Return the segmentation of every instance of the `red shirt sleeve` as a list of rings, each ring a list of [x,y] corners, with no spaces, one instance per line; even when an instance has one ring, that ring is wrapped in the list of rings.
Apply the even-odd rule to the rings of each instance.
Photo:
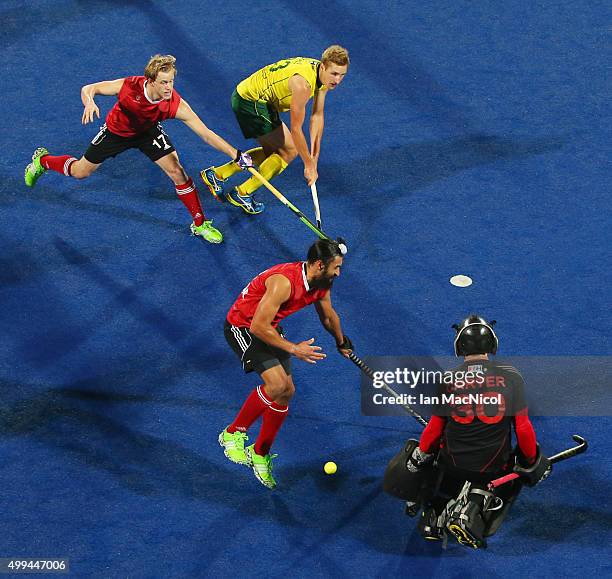
[[[430,453],[437,449],[446,423],[446,417],[442,417],[433,415],[424,430],[421,436],[419,444],[420,449],[425,453]]]
[[[173,90],[169,109],[168,118],[175,118],[181,101],[181,97],[179,93],[175,90]]]
[[[516,415],[514,419],[515,429],[518,446],[521,452],[530,463],[534,463],[536,456],[536,435],[532,424],[525,409]]]

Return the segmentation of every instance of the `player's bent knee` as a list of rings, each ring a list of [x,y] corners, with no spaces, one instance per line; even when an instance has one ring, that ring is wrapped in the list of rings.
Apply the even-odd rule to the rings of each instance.
[[[188,181],[188,177],[183,168],[179,166],[178,168],[166,171],[166,173],[173,183],[177,185],[181,185]]]
[[[296,158],[297,154],[297,150],[292,148],[293,149],[282,149],[278,151],[279,156],[287,163],[289,164],[290,163]]]
[[[70,167],[70,176],[78,180],[83,180],[90,176],[96,170],[97,166],[92,167],[86,166],[82,166],[78,161],[73,163]]]
[[[282,378],[276,377],[273,379],[269,379],[265,381],[265,389],[267,394],[276,402],[279,398],[284,398],[288,390],[288,377]]]
[[[71,173],[71,175],[72,177],[78,180],[83,180],[89,177],[94,172],[84,172],[82,173],[77,174]]]
[[[287,383],[286,386],[284,396],[287,400],[289,400],[294,397],[295,391],[295,386],[290,378],[289,378]]]

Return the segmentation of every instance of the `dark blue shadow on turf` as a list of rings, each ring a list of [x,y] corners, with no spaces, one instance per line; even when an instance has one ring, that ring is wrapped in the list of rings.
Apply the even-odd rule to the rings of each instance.
[[[116,303],[120,308],[134,312],[138,318],[152,326],[169,341],[173,343],[180,342],[188,331],[189,327],[169,318],[161,308],[147,305],[143,303],[140,293],[136,287],[127,287],[117,282],[84,254],[80,252],[60,238],[56,238],[55,245],[58,250],[64,257],[67,263],[79,266],[90,278],[95,280],[99,286],[105,289],[113,296]]]
[[[202,357],[198,337],[198,327],[170,318],[161,307],[146,302],[138,288],[138,281],[128,287],[116,281],[108,274],[95,261],[60,238],[56,238],[54,244],[66,263],[78,267],[84,275],[109,294],[116,307],[103,306],[106,312],[114,312],[106,317],[105,323],[109,324],[113,316],[123,311],[130,312],[135,318],[149,326],[157,335],[161,335],[170,343],[174,345],[176,353],[183,359],[183,363],[191,368],[196,363],[199,370],[205,371],[208,366],[215,367],[215,344],[209,344],[206,357]],[[66,317],[45,338],[46,347],[42,349],[37,347],[41,341],[41,336],[37,335],[31,338],[22,345],[22,357],[35,366],[40,367],[57,362],[58,358],[75,350],[90,336],[90,329],[97,319],[85,319],[76,316],[71,321]]]
[[[186,225],[179,225],[169,220],[158,218],[150,214],[126,207],[122,207],[91,201],[87,198],[95,199],[99,193],[88,188],[86,184],[80,186],[78,192],[62,191],[52,188],[41,182],[32,197],[37,202],[67,208],[72,211],[87,211],[99,215],[118,219],[145,226],[153,226],[173,230],[183,227],[188,231]],[[12,203],[12,198],[23,193],[24,188],[23,181],[13,177],[3,178],[6,189],[5,194],[0,194],[0,205],[6,205]],[[185,213],[186,223],[189,216]],[[177,198],[176,202],[178,207],[180,202]]]
[[[122,485],[141,496],[180,495],[203,499],[210,495],[210,487],[218,486],[220,491],[230,478],[229,470],[224,476],[225,466],[220,467],[175,443],[137,432],[105,414],[104,405],[98,400],[76,400],[72,391],[67,398],[64,391],[51,389],[35,397],[23,400],[11,407],[4,405],[0,411],[0,432],[5,436],[32,436],[45,444],[63,450],[92,468],[105,470]]]
[[[423,113],[431,116],[437,124],[442,124],[453,130],[472,131],[478,128],[476,123],[446,94],[447,90],[419,63],[416,56],[410,56],[404,43],[391,43],[389,38],[370,26],[368,20],[359,17],[359,6],[354,10],[333,0],[321,4],[319,9],[313,9],[313,2],[296,2],[285,0],[284,4],[287,10],[294,12],[300,21],[308,21],[316,30],[322,30],[333,43],[345,44],[349,51],[353,63],[359,63],[360,68],[365,70],[379,90],[389,93],[391,102],[406,101]],[[319,58],[318,54],[307,55]],[[401,35],[398,39],[405,40]],[[322,19],[321,13],[326,14]],[[350,82],[349,75],[346,82]]]
[[[313,548],[341,529],[378,550],[396,552],[398,545],[390,545],[380,534],[352,528],[349,523],[368,509],[375,509],[372,503],[381,493],[380,484],[368,489],[361,488],[356,479],[347,479],[342,491],[353,497],[350,507],[340,519],[330,518],[328,524],[309,516],[310,502],[304,503],[299,488],[292,488],[296,482],[313,475],[314,464],[283,468],[284,494],[277,496],[260,487],[248,471],[227,463],[220,453],[217,460],[212,461],[170,440],[162,439],[136,431],[114,417],[113,408],[123,399],[111,393],[108,397],[98,389],[94,394],[68,387],[48,390],[12,403],[4,402],[0,407],[0,435],[7,437],[27,437],[66,453],[90,468],[104,471],[122,486],[141,496],[166,498],[176,496],[207,502],[211,501],[241,511],[246,515],[270,523],[279,524],[300,533],[306,524],[309,529],[324,535],[308,545]],[[389,442],[389,437],[380,437],[339,453],[339,458],[376,453]],[[3,389],[34,391],[35,385],[5,384]],[[139,399],[128,396],[124,400],[130,403],[131,413],[139,413]],[[317,500],[335,501],[335,492],[331,490]],[[387,527],[388,522],[384,518],[372,523],[377,527]]]
[[[44,272],[45,268],[38,259],[38,255],[11,240],[5,236],[0,235],[0,285],[4,287],[14,285],[16,286]]]
[[[476,167],[549,153],[560,149],[568,139],[558,135],[535,139],[519,139],[481,134],[473,134],[464,137],[407,144],[372,151],[357,161],[360,171],[356,173],[344,164],[333,164],[323,165],[321,170],[329,177],[329,187],[337,197],[349,196],[352,203],[344,205],[345,214],[367,215],[368,223],[376,223],[389,206],[434,183],[448,178],[456,174]],[[375,227],[362,227],[357,239],[348,240],[350,245],[367,247],[369,259],[378,262],[385,259],[386,251],[382,248],[380,231]]]
[[[24,41],[24,37],[30,37],[34,39],[42,32],[55,29],[64,23],[82,18],[89,18],[91,9],[95,8],[97,14],[101,14],[105,11],[116,9],[117,5],[125,5],[124,0],[105,0],[101,1],[83,0],[77,1],[77,7],[74,2],[60,2],[27,2],[25,6],[0,11],[0,17],[2,24],[0,35],[0,48],[7,48],[15,43]],[[27,10],[27,26],[24,25],[24,14]],[[79,3],[83,6],[78,8]]]
[[[329,174],[329,179],[336,187],[336,195],[351,195],[355,210],[372,209],[386,205],[372,190],[373,178],[387,189],[392,184],[392,191],[384,194],[392,199],[403,197],[462,171],[499,162],[543,154],[558,150],[569,140],[563,136],[555,135],[545,138],[523,139],[483,134],[473,134],[462,137],[405,144],[379,150],[371,150],[355,163],[362,169],[356,173],[350,166],[334,164],[322,165]],[[368,195],[355,195],[368,191]]]
[[[136,287],[127,287],[117,282],[90,259],[60,238],[56,237],[54,245],[64,257],[67,263],[80,266],[88,277],[96,281],[98,285],[112,294],[119,308],[130,310],[140,319],[153,327],[171,343],[181,342],[189,332],[190,326],[171,319],[165,313],[161,308],[147,305],[143,302],[140,293]]]
[[[173,18],[171,14],[163,9],[160,5],[153,2],[142,2],[137,5],[142,14],[148,18],[151,25],[170,53],[177,57],[178,62],[190,63],[181,69],[181,77],[185,77],[194,90],[200,88],[204,78],[206,87],[206,97],[209,102],[225,103],[229,117],[230,113],[230,98],[233,88],[240,79],[236,79],[230,82],[221,72],[222,61],[213,62],[199,45],[190,40],[188,31],[181,28]]]

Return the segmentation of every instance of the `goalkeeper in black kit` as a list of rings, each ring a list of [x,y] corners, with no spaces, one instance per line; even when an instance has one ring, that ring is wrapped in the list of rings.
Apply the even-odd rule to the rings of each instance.
[[[461,544],[475,549],[486,547],[486,537],[495,533],[524,484],[535,486],[550,474],[552,465],[539,449],[533,427],[529,419],[524,393],[524,380],[516,368],[493,361],[488,357],[497,353],[498,339],[493,328],[495,322],[488,322],[480,316],[472,315],[454,327],[456,331],[454,346],[456,355],[465,361],[452,372],[458,379],[443,388],[447,403],[437,408],[419,440],[409,440],[402,451],[391,461],[385,474],[384,488],[389,493],[406,501],[406,512],[413,517],[423,507],[418,529],[425,539],[444,541],[449,533]],[[492,491],[488,487],[489,482],[514,471],[519,474],[519,478]],[[516,435],[517,449],[512,449],[512,428]]]

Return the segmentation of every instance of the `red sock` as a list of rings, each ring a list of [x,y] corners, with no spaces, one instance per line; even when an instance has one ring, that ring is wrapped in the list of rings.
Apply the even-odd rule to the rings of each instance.
[[[267,455],[275,438],[287,415],[288,411],[288,406],[284,405],[280,405],[275,402],[273,402],[265,411],[263,417],[263,422],[262,427],[254,446],[255,452],[262,456]]]
[[[189,178],[187,182],[181,185],[176,185],[176,192],[182,202],[190,213],[196,226],[202,225],[204,218],[204,213],[198,195],[198,191],[191,178]]]
[[[52,170],[70,177],[70,167],[77,159],[69,155],[53,156],[49,155],[45,155],[40,158],[41,165],[46,169]]]
[[[231,425],[226,428],[229,433],[233,433],[237,430],[245,432],[270,405],[274,403],[266,395],[263,384],[254,389],[249,396]]]

